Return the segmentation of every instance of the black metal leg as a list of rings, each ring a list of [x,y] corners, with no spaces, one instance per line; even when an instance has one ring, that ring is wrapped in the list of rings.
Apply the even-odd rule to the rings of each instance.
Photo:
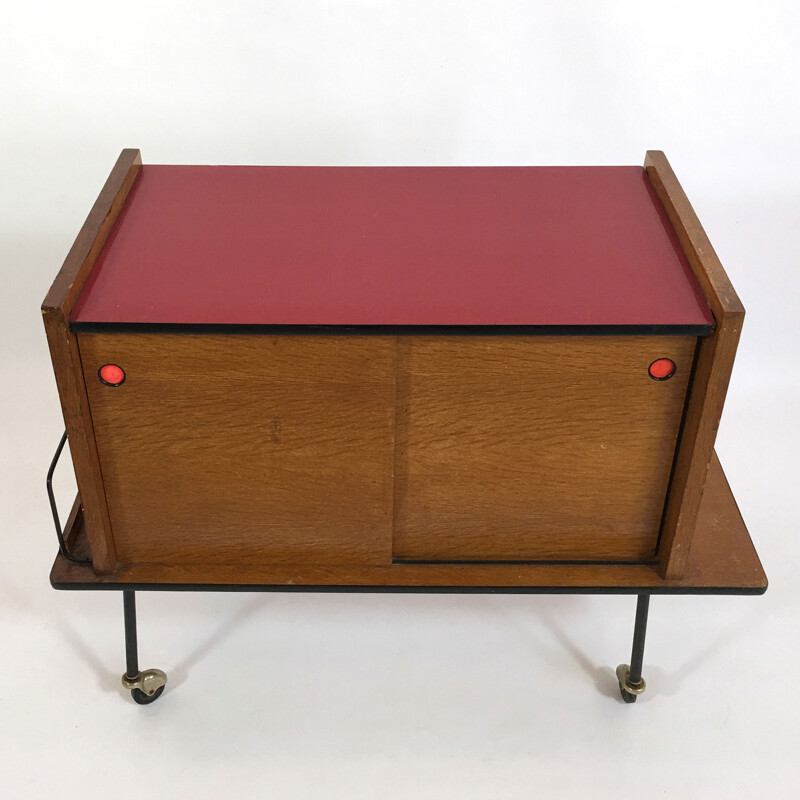
[[[135,591],[131,590],[123,590],[124,621],[125,633],[126,664],[127,666],[126,675],[129,679],[134,680],[139,676],[138,659],[137,624],[136,618]]]
[[[142,705],[152,703],[163,693],[167,678],[163,671],[156,669],[150,669],[140,672],[138,665],[138,648],[135,594],[135,590],[123,590],[123,598],[126,656],[126,672],[122,678],[122,685],[131,691],[131,695],[135,702]]]
[[[617,667],[617,673],[622,699],[628,703],[634,703],[638,695],[644,692],[646,684],[642,676],[643,659],[650,598],[649,594],[638,594],[634,631],[631,659],[630,665],[623,664]]]
[[[630,684],[637,685],[642,681],[642,668],[647,624],[650,598],[649,594],[638,595],[632,650],[629,680]]]

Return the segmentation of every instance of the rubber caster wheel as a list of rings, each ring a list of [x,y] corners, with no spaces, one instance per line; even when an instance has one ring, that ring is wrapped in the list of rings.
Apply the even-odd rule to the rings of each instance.
[[[131,695],[133,699],[137,704],[144,705],[152,703],[160,697],[163,692],[165,687],[161,685],[152,695],[148,695],[140,689],[131,689]]]
[[[637,695],[630,693],[623,689],[620,689],[620,693],[622,698],[625,703],[635,703],[637,699]]]
[[[160,697],[164,690],[167,680],[167,676],[162,670],[154,669],[148,669],[137,673],[133,676],[129,676],[126,672],[121,679],[123,687],[131,692],[132,699],[138,704],[143,705],[150,704]]]

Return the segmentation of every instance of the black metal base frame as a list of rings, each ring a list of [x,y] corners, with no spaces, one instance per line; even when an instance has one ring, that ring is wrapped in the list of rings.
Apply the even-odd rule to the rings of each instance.
[[[123,686],[131,691],[132,698],[137,703],[143,705],[154,702],[163,693],[166,682],[166,676],[161,670],[151,669],[140,672],[138,664],[138,646],[135,589],[122,589],[123,599],[126,660],[126,672],[122,678]],[[644,649],[650,596],[649,592],[638,595],[630,665],[620,665],[617,669],[621,698],[625,703],[633,703],[646,687],[642,674]]]

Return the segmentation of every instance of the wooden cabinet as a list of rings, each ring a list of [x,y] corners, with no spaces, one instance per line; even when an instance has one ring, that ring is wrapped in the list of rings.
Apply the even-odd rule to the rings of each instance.
[[[645,167],[527,168],[429,168],[142,167],[138,151],[124,151],[42,307],[80,492],[68,535],[92,559],[92,579],[104,584],[483,587],[697,585],[720,580],[691,562],[714,441],[744,311],[662,153],[649,153]],[[729,496],[721,474],[713,468],[709,504]],[[106,364],[125,372],[117,387],[100,378]],[[86,581],[86,567],[59,566],[58,584],[75,570]],[[764,578],[752,570],[731,580],[752,586]],[[652,374],[654,362],[673,364],[670,374]]]

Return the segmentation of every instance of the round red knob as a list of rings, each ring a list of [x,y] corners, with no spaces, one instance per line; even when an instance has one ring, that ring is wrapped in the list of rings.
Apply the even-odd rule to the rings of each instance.
[[[124,381],[126,376],[124,370],[119,366],[112,364],[106,364],[101,366],[98,372],[100,380],[106,385],[114,387],[121,385]]]
[[[660,358],[651,363],[649,367],[649,376],[655,380],[662,381],[672,377],[676,370],[676,366],[675,362],[668,358]]]

